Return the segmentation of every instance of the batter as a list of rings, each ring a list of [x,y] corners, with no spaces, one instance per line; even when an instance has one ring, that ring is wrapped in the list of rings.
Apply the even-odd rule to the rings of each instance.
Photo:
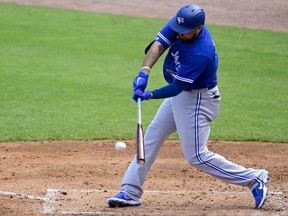
[[[210,123],[217,117],[219,110],[221,98],[219,89],[217,85],[217,79],[218,57],[215,45],[205,24],[205,13],[203,9],[197,5],[192,4],[182,7],[172,19],[163,27],[149,46],[145,50],[146,53],[141,70],[138,75],[133,81],[134,90],[133,99],[136,101],[138,97],[142,100],[165,98],[153,120],[147,129],[144,138],[146,156],[144,165],[138,165],[135,157],[123,177],[120,193],[113,197],[111,197],[107,200],[110,207],[137,206],[141,204],[141,197],[143,193],[142,187],[149,171],[163,143],[173,132],[177,131],[185,157],[189,164],[216,178],[225,182],[248,187],[252,192],[255,199],[255,208],[261,208],[265,202],[268,191],[266,185],[269,178],[267,170],[247,168],[233,163],[223,157],[208,150],[207,146],[210,130]],[[164,62],[163,69],[163,75],[168,84],[161,88],[150,91],[145,91],[150,71],[159,58],[168,48],[169,50]]]

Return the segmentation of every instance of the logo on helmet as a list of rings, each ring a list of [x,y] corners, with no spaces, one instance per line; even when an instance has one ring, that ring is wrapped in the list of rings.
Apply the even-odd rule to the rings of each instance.
[[[180,17],[177,17],[178,24],[180,24],[184,23],[184,18]]]

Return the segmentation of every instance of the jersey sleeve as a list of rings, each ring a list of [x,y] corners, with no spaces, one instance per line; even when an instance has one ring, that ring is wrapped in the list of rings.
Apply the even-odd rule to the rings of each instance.
[[[169,26],[169,25],[170,20],[157,34],[157,35],[154,40],[160,42],[163,46],[165,50],[171,46],[176,40],[177,38],[175,33]]]

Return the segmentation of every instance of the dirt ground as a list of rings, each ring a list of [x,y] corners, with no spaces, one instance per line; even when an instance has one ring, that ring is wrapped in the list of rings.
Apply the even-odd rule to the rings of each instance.
[[[254,201],[250,191],[246,188],[227,184],[213,178],[188,165],[184,158],[178,141],[169,141],[165,142],[144,186],[143,204],[137,208],[110,209],[105,202],[108,197],[117,193],[124,173],[135,153],[135,141],[126,141],[128,147],[126,151],[118,152],[114,149],[115,139],[104,141],[70,141],[10,143],[0,143],[0,215],[18,216],[40,215],[172,215],[190,216],[195,215],[258,215],[288,215],[288,143],[232,142],[222,142],[210,141],[208,146],[211,151],[218,153],[234,162],[247,167],[267,169],[270,173],[270,180],[268,184],[269,195],[265,205],[261,210],[254,209]],[[197,2],[207,11],[207,23],[214,24],[238,26],[288,32],[288,1],[284,0],[271,1],[265,0],[244,1],[218,0],[205,0]],[[0,0],[0,2],[9,2],[67,8],[81,10],[142,16],[168,18],[174,15],[178,8],[188,1],[180,1],[148,0],[144,1],[136,0],[131,1],[125,0],[88,0],[84,1],[68,0],[14,0],[6,1]]]
[[[113,148],[116,141],[75,141],[11,143],[0,143],[0,215],[18,216],[23,215],[133,215],[181,215],[185,216],[196,215],[279,215],[288,215],[288,171],[288,145],[272,143],[210,142],[209,147],[211,151],[218,153],[232,161],[247,167],[264,168],[269,171],[271,180],[268,184],[270,194],[262,210],[254,210],[254,202],[251,192],[246,188],[227,184],[213,178],[188,165],[184,158],[179,141],[169,141],[165,142],[153,167],[144,185],[143,205],[136,207],[112,209],[107,206],[106,199],[118,192],[123,174],[135,154],[135,141],[126,141],[128,148],[120,153]]]

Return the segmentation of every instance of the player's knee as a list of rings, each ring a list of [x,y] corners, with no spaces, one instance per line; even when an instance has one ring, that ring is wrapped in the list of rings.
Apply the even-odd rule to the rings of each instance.
[[[193,156],[188,158],[186,156],[186,159],[190,165],[195,167],[202,166],[202,165],[207,163],[209,160],[211,154],[213,154],[212,152],[206,151],[205,152],[198,154],[197,154]]]
[[[190,165],[196,167],[202,164],[196,157],[195,158],[191,158],[187,160]]]

